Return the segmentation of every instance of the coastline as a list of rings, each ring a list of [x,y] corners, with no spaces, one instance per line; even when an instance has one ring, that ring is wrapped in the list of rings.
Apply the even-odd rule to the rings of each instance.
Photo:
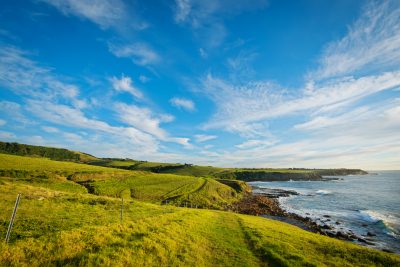
[[[276,220],[294,225],[307,231],[335,238],[341,240],[348,241],[356,244],[373,248],[392,253],[395,253],[388,249],[376,247],[374,242],[369,237],[374,236],[372,234],[365,237],[356,235],[351,229],[345,231],[336,229],[328,224],[328,222],[338,225],[341,223],[337,221],[333,221],[329,215],[323,215],[321,218],[313,219],[309,217],[304,217],[294,213],[286,211],[280,204],[278,199],[281,197],[288,197],[292,195],[298,195],[298,192],[291,190],[264,188],[261,190],[256,186],[251,186],[252,190],[244,196],[242,200],[233,205],[237,212],[250,215],[260,216],[271,219]]]

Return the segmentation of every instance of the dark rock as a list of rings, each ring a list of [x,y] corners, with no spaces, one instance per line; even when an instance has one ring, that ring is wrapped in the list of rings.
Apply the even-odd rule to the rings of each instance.
[[[364,239],[360,237],[358,237],[357,241],[358,239],[358,241],[363,243],[367,243],[368,242]]]
[[[331,230],[334,229],[330,226],[326,224],[325,224],[320,227],[323,229]]]
[[[341,223],[338,221],[335,222],[336,225],[340,225]]]
[[[275,189],[267,188],[253,187],[253,194],[255,195],[259,195],[264,196],[270,198],[288,197],[292,195],[299,195],[299,193],[295,191],[291,190]]]
[[[325,231],[324,233],[330,237],[336,237],[336,232],[332,231]]]
[[[350,234],[349,237],[354,240],[357,240],[359,237],[354,234]]]
[[[331,218],[331,216],[327,215],[323,215],[323,217],[327,218]]]
[[[364,224],[363,222],[362,227],[367,227],[369,225],[365,223]]]
[[[349,236],[347,234],[340,231],[339,230],[336,234],[336,237],[343,239],[349,239]]]
[[[376,236],[376,234],[372,232],[368,231],[367,236],[371,236],[369,237],[373,236]]]

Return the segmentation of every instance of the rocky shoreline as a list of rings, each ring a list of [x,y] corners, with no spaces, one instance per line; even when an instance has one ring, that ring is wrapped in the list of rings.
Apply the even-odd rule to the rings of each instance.
[[[264,217],[288,223],[294,225],[311,232],[317,233],[342,240],[349,241],[367,246],[372,246],[376,245],[371,238],[375,234],[368,232],[366,237],[356,235],[352,230],[336,229],[330,225],[333,224],[340,226],[341,222],[333,220],[329,215],[325,215],[320,218],[314,220],[309,217],[303,217],[294,213],[288,212],[281,207],[278,198],[281,197],[287,197],[293,195],[298,195],[299,193],[289,190],[262,188],[262,189],[253,186],[253,191],[245,195],[242,200],[234,205],[234,209],[240,213]],[[388,250],[382,249],[387,252],[393,252]]]

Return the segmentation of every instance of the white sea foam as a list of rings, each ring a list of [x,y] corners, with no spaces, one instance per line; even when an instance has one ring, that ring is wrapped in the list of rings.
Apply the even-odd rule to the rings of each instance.
[[[321,195],[327,195],[332,194],[332,192],[328,190],[318,190],[317,189],[316,194]]]
[[[391,214],[376,211],[372,210],[361,210],[360,213],[361,218],[365,221],[372,223],[377,223],[382,222],[383,224],[386,228],[388,230],[387,233],[391,235],[396,236],[400,235],[400,218]]]

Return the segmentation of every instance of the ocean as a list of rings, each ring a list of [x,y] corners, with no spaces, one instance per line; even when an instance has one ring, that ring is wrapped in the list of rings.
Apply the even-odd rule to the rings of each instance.
[[[289,212],[295,213],[304,217],[309,217],[320,224],[326,224],[338,231],[346,232],[351,231],[357,235],[368,240],[371,247],[389,250],[400,254],[400,171],[370,171],[370,175],[350,176],[334,176],[340,180],[318,181],[299,181],[277,182],[252,182],[250,184],[263,188],[294,190],[300,194],[288,197],[278,198],[282,207]]]

